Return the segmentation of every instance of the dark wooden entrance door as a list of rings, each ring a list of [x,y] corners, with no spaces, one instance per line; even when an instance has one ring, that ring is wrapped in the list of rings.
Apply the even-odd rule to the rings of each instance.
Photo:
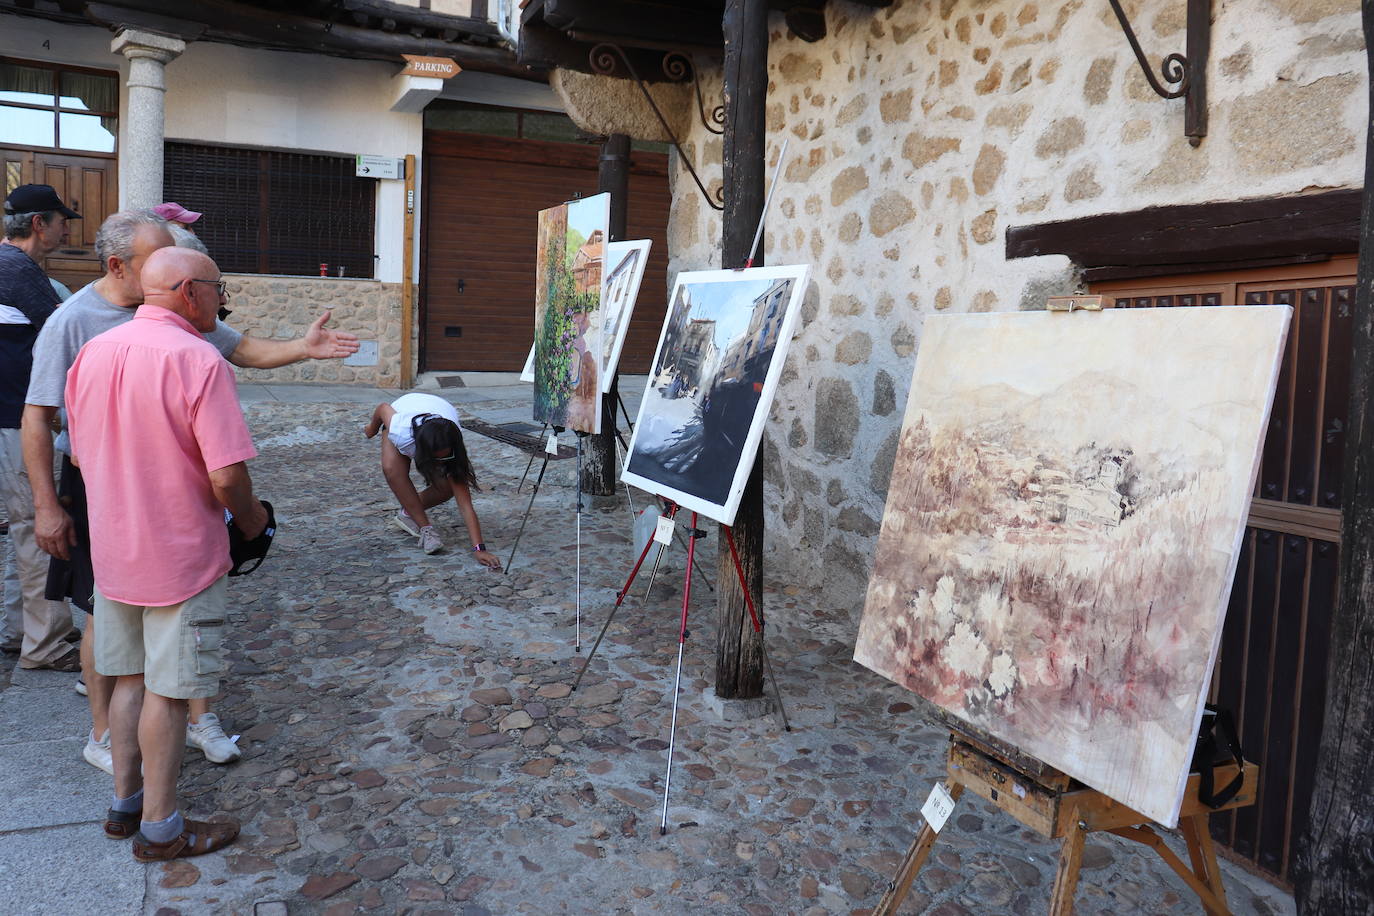
[[[104,273],[94,251],[95,234],[104,219],[118,208],[117,161],[112,156],[70,155],[0,147],[0,159],[4,165],[6,191],[19,184],[36,183],[51,185],[71,208],[82,215],[82,220],[70,222],[69,243],[50,255],[42,265],[48,274],[75,291]]]
[[[420,326],[422,370],[477,371],[520,371],[532,340],[537,212],[572,198],[597,193],[597,146],[505,139],[446,131],[425,132]],[[628,226],[631,238],[653,238],[653,250],[627,340],[622,369],[642,372],[652,354],[665,309],[667,197],[666,156],[636,152],[633,156]]]
[[[1291,867],[1307,826],[1319,741],[1323,725],[1330,626],[1335,604],[1340,543],[1342,477],[1349,384],[1355,256],[1339,256],[1327,262],[1253,271],[1105,283],[1093,290],[1114,297],[1118,307],[1256,304],[1288,304],[1294,312],[1214,673],[1211,699],[1234,712],[1246,756],[1262,765],[1257,805],[1212,817],[1212,833],[1221,844],[1265,874],[1291,887]]]

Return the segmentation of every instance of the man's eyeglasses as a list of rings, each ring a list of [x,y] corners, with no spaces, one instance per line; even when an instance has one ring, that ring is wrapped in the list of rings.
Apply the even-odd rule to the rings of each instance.
[[[201,283],[207,283],[215,285],[217,290],[217,294],[221,297],[225,297],[227,293],[227,282],[223,280],[209,280],[193,278],[188,278],[184,281],[180,281],[171,287],[172,291],[178,289],[182,282]]]

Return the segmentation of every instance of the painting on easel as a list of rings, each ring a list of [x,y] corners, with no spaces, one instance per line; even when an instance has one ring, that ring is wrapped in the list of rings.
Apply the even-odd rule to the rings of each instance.
[[[648,260],[652,240],[611,241],[607,246],[605,269],[606,277],[606,292],[602,307],[603,318],[602,339],[602,393],[609,392],[617,367]]]
[[[539,217],[536,280],[534,370],[534,421],[590,433],[599,432],[601,400],[600,396],[601,306],[604,288],[603,264],[609,219],[609,194],[600,194],[541,211]]]
[[[856,660],[975,726],[1169,827],[1176,822],[1247,515],[1291,310],[1283,306],[949,315],[926,319],[855,653]]]
[[[682,273],[677,279],[630,444],[623,480],[721,523],[731,525],[754,460],[805,287],[807,266]]]

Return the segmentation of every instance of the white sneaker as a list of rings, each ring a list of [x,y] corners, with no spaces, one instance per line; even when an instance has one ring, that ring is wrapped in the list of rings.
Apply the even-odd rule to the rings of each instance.
[[[242,752],[233,740],[226,735],[217,716],[211,712],[201,716],[199,724],[188,723],[186,739],[186,746],[200,749],[208,760],[215,763],[227,763],[238,759]]]
[[[395,525],[412,536],[420,536],[420,526],[406,513],[404,509],[400,509],[392,519]]]
[[[433,526],[426,526],[419,531],[420,546],[424,553],[429,554],[434,554],[443,548],[443,544]]]
[[[75,692],[82,696],[88,696],[88,688],[83,679],[79,678],[74,685]]]
[[[113,776],[114,772],[112,759],[110,734],[107,728],[101,740],[96,741],[93,736],[93,732],[88,732],[88,739],[83,750],[83,757],[87,762]]]

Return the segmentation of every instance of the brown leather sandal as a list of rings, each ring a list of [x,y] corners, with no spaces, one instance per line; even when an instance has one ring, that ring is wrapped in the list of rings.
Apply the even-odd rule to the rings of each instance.
[[[236,820],[229,819],[217,822],[198,821],[185,819],[183,830],[180,835],[167,843],[153,843],[148,841],[140,831],[133,836],[133,857],[142,862],[158,862],[201,855],[218,850],[232,843],[239,833],[240,825]]]
[[[112,808],[107,811],[107,817],[104,823],[104,832],[109,839],[122,840],[132,837],[139,829],[142,811],[130,812],[119,812]]]

